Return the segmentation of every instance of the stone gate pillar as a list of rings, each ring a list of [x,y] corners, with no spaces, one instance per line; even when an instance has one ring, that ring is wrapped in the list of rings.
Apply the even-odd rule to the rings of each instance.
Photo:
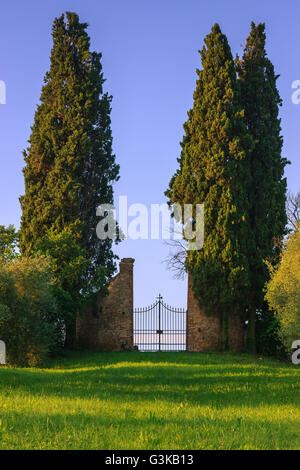
[[[219,328],[219,318],[216,316],[206,315],[205,312],[200,309],[198,301],[195,296],[192,287],[192,276],[188,272],[188,287],[187,310],[187,351],[202,351],[217,350],[218,346]]]
[[[201,309],[192,289],[192,277],[189,272],[188,277],[188,288],[187,311],[187,351],[210,351],[217,350],[218,348],[220,325],[219,315],[208,315]],[[238,316],[230,316],[228,320],[228,336],[229,350],[234,351],[239,351],[244,347],[245,339],[245,334],[242,321]]]

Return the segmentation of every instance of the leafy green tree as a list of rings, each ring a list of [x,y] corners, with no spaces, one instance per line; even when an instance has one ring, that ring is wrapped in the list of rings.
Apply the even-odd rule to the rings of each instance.
[[[252,145],[252,140],[247,131],[240,102],[240,92],[235,66],[226,36],[222,33],[220,27],[216,24],[209,35],[205,39],[205,45],[200,53],[203,67],[201,71],[197,70],[198,78],[194,95],[193,107],[188,113],[188,119],[184,126],[185,135],[181,144],[182,150],[179,160],[179,168],[171,180],[166,194],[170,204],[204,204],[205,228],[205,237],[203,249],[198,251],[189,251],[187,259],[187,269],[191,272],[194,291],[202,308],[220,316],[220,349],[228,348],[228,315],[245,315],[250,278],[248,260],[248,243],[251,236],[248,212],[249,206],[246,190],[250,176],[248,162],[248,153]]]
[[[45,236],[37,246],[38,251],[37,256],[44,255],[51,261],[51,269],[54,277],[53,282],[53,287],[60,314],[60,318],[64,320],[67,330],[73,328],[74,324],[73,320],[74,316],[74,312],[86,303],[91,300],[92,294],[99,295],[99,285],[101,289],[100,293],[103,297],[107,294],[105,269],[100,267],[96,272],[95,277],[90,278],[84,275],[90,262],[85,258],[85,249],[78,244],[75,236],[70,229],[66,228],[59,232],[50,229]]]
[[[280,337],[287,351],[291,351],[292,341],[300,339],[300,223],[298,223],[298,230],[290,236],[283,251],[279,267],[274,267],[270,262],[268,265],[271,274],[271,278],[267,284],[265,297],[271,309],[275,311],[280,322]]]
[[[100,282],[98,289],[103,289],[102,282],[107,282],[115,270],[115,257],[112,251],[112,240],[99,240],[96,235],[96,207],[101,203],[113,203],[113,183],[119,178],[119,167],[112,152],[111,116],[111,97],[103,92],[103,77],[100,54],[90,51],[90,40],[86,30],[87,24],[79,22],[78,15],[69,12],[54,20],[52,35],[53,39],[50,68],[46,74],[41,94],[41,99],[36,111],[28,148],[24,153],[26,165],[24,169],[25,185],[25,194],[20,199],[22,214],[20,233],[20,247],[22,254],[27,256],[39,249],[41,242],[50,230],[58,234],[66,228],[73,233],[79,248],[85,250],[80,254],[88,260],[84,273],[76,269],[76,273],[82,277],[74,279],[73,287],[64,279],[65,271],[59,273],[62,286],[68,284],[68,293],[72,296],[78,297],[80,283],[88,284],[86,280],[96,278]],[[74,337],[74,322],[67,335],[67,344],[71,347]],[[66,245],[66,249],[70,256],[70,265],[75,260]]]
[[[250,174],[245,183],[249,204],[249,219],[252,237],[249,237],[248,256],[250,267],[251,278],[249,294],[248,319],[248,348],[255,353],[255,330],[256,318],[259,310],[263,316],[265,310],[263,288],[269,277],[265,260],[275,263],[278,258],[281,245],[280,241],[285,233],[287,220],[285,208],[286,198],[286,180],[283,175],[287,160],[281,156],[283,140],[282,141],[280,120],[278,114],[282,103],[276,85],[278,77],[275,73],[273,65],[267,56],[265,46],[266,40],[265,25],[251,23],[251,32],[247,40],[242,59],[237,61],[237,65],[241,90],[241,103],[244,110],[247,129],[255,142],[249,157]]]
[[[84,302],[82,291],[83,286],[87,279],[84,275],[89,262],[85,256],[85,250],[77,242],[76,237],[67,226],[60,231],[49,230],[41,241],[37,245],[37,250],[34,256],[46,255],[51,262],[51,269],[54,277],[53,284],[53,288],[61,317],[64,322],[66,330],[70,335],[75,336],[74,313],[78,311]]]
[[[44,361],[51,352],[57,351],[57,346],[63,342],[63,329],[59,319],[56,301],[52,288],[53,274],[49,260],[45,257],[28,258],[24,257],[10,261],[0,260],[0,338],[5,341],[7,349],[7,357],[10,364],[22,366],[34,366]]]
[[[18,240],[19,238],[14,226],[10,225],[6,227],[0,224],[0,258],[7,260],[11,260],[15,258],[19,255],[18,252]]]

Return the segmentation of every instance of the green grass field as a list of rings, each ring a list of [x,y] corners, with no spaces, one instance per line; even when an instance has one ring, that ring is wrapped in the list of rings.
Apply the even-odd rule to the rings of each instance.
[[[0,368],[0,449],[218,449],[300,449],[300,367],[245,355],[190,353],[134,353],[75,353],[42,369],[30,369]]]

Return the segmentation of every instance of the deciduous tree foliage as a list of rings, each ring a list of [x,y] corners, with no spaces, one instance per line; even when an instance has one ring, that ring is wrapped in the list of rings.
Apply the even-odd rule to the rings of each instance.
[[[25,194],[20,199],[22,214],[20,234],[20,248],[23,255],[29,255],[36,251],[49,230],[58,234],[66,228],[74,234],[78,246],[84,250],[83,256],[89,261],[83,276],[90,279],[96,276],[98,268],[104,269],[106,282],[115,270],[115,264],[111,240],[100,241],[97,237],[95,229],[97,224],[96,207],[101,203],[113,203],[113,183],[118,179],[119,169],[112,151],[112,140],[110,114],[111,108],[111,97],[103,92],[103,77],[100,54],[90,51],[90,40],[86,30],[88,24],[80,23],[77,14],[68,12],[54,21],[52,33],[53,39],[50,68],[45,77],[40,102],[37,108],[28,147],[24,154],[26,165],[24,169],[25,185]],[[76,289],[78,294],[78,278],[69,294]]]
[[[228,348],[228,315],[245,314],[250,280],[248,257],[248,240],[250,236],[249,203],[247,196],[250,175],[248,163],[248,153],[252,145],[252,140],[248,133],[245,124],[235,66],[226,36],[222,33],[220,27],[216,24],[209,35],[205,38],[205,45],[200,53],[202,61],[202,71],[197,70],[198,78],[194,95],[193,107],[188,113],[188,120],[184,125],[185,135],[181,144],[182,148],[178,170],[172,178],[166,194],[170,203],[180,203],[205,204],[205,237],[203,250],[189,252],[187,260],[187,269],[191,272],[194,291],[203,309],[220,316],[220,349]]]
[[[8,360],[10,364],[22,366],[35,366],[44,360],[50,352],[56,351],[63,338],[63,333],[56,301],[52,287],[53,275],[49,260],[44,256],[28,258],[24,257],[11,260],[0,259],[0,338],[6,342]]]
[[[281,261],[277,269],[269,263],[269,267],[271,272],[271,278],[267,285],[266,294],[266,298],[271,308],[277,313],[280,323],[280,334],[283,344],[289,352],[292,346],[292,342],[300,338],[300,222],[297,231],[291,235],[282,254]]]
[[[280,245],[280,241],[285,233],[287,220],[285,208],[286,198],[286,180],[284,176],[284,170],[287,160],[281,156],[283,140],[281,134],[281,126],[278,114],[281,101],[276,84],[278,77],[275,73],[273,64],[267,57],[265,46],[266,40],[265,25],[251,23],[251,32],[247,40],[242,59],[237,61],[241,90],[241,103],[244,110],[247,129],[254,141],[254,145],[249,155],[249,162],[250,174],[244,182],[247,192],[249,204],[249,218],[251,233],[248,246],[249,252],[248,256],[250,268],[251,286],[249,293],[249,312],[248,345],[251,350],[255,352],[255,331],[256,315],[258,310],[264,311],[264,286],[269,278],[268,271],[265,261],[276,262]]]
[[[15,229],[14,225],[8,225],[6,228],[4,225],[0,225],[0,259],[9,260],[15,259],[18,255],[18,234]]]

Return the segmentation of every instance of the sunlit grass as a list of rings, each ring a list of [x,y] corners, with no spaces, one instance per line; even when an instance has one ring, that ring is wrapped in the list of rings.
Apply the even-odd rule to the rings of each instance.
[[[42,369],[28,369],[0,368],[0,449],[268,449],[300,449],[300,368],[284,363],[244,355],[189,353],[135,353],[75,353]]]

